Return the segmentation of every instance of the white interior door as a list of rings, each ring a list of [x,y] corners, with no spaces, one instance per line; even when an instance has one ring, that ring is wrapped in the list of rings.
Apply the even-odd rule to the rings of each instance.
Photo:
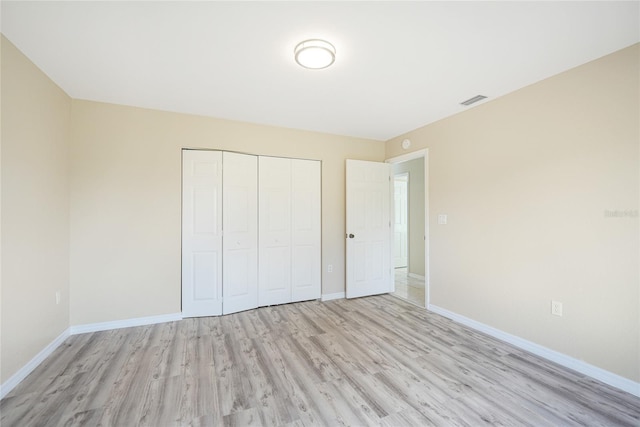
[[[224,232],[223,245],[223,314],[227,314],[258,307],[258,235],[257,156],[223,152],[223,228]]]
[[[292,302],[321,298],[321,165],[320,161],[293,159],[292,164],[292,244],[293,248],[292,255]]]
[[[395,268],[408,267],[408,177],[407,173],[394,175],[394,238]]]
[[[259,300],[259,306],[264,306],[291,302],[292,233],[291,220],[291,177],[292,163],[291,159],[271,157],[259,157],[259,164]]]
[[[183,150],[182,250],[182,312],[185,317],[209,316],[222,314],[222,180],[222,153],[218,151]]]
[[[346,160],[346,247],[346,273],[347,277],[346,292],[347,298],[384,293],[392,291],[390,260],[390,238],[391,234],[390,213],[390,188],[391,166],[385,163],[351,160]]]

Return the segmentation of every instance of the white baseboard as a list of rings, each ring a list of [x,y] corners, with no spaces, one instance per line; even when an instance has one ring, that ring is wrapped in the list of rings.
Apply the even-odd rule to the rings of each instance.
[[[414,273],[408,273],[408,277],[409,277],[420,280],[425,280],[425,276],[416,274]]]
[[[336,293],[328,294],[323,294],[321,297],[321,301],[327,301],[337,299],[344,299],[346,295],[345,292],[340,292]]]
[[[60,345],[71,335],[69,327],[43,349],[33,358],[13,375],[4,383],[0,385],[0,399],[2,399],[33,371],[41,363],[56,350],[56,348]]]
[[[618,375],[513,335],[434,305],[430,304],[428,309],[443,316],[549,360],[589,376],[614,387],[640,397],[640,384]],[[71,335],[138,326],[182,320],[182,313],[174,313],[163,315],[73,326],[67,329],[43,349],[38,354],[0,386],[0,400],[4,397],[24,379],[60,345]],[[345,298],[345,291],[331,294],[323,294],[320,301],[326,301]]]
[[[63,343],[65,339],[72,335],[138,326],[169,322],[183,319],[181,312],[163,315],[153,316],[115,321],[72,326],[67,329],[59,336],[42,350],[31,360],[19,370],[4,383],[0,385],[0,399],[3,398],[53,352],[57,347]]]
[[[71,326],[70,330],[72,335],[84,333],[103,331],[117,329],[155,324],[182,320],[182,313],[173,313],[169,314],[161,315],[137,318],[114,321]]]
[[[506,342],[541,357],[559,364],[565,367],[581,373],[614,387],[634,395],[640,397],[640,383],[633,381],[569,356],[492,327],[434,305],[430,304],[428,308],[429,310],[462,324]]]

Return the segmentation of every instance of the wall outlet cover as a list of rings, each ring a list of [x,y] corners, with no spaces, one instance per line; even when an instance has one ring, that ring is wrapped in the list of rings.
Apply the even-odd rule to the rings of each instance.
[[[551,313],[552,315],[561,316],[563,315],[563,307],[561,302],[552,300],[551,303]]]

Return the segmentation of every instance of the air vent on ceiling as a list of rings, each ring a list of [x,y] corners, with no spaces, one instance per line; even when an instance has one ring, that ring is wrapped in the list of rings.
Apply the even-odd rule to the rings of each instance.
[[[461,105],[469,106],[470,105],[477,102],[487,98],[486,96],[481,95],[477,95],[465,101],[461,102]]]

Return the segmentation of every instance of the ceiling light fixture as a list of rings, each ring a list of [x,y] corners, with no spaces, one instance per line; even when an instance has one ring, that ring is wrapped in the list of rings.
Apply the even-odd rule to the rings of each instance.
[[[318,39],[310,39],[299,43],[294,50],[295,59],[298,64],[305,68],[312,69],[322,69],[328,67],[334,63],[336,51],[334,46],[330,43],[324,40]]]

